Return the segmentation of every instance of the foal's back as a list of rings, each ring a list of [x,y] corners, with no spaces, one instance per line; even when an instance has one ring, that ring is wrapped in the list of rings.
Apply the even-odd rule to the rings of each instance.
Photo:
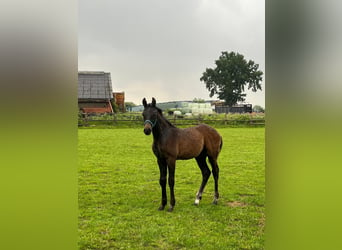
[[[177,159],[188,159],[196,157],[205,149],[208,155],[217,158],[218,154],[220,150],[221,141],[221,137],[216,130],[209,126],[204,124],[200,124],[199,126],[182,129],[177,129],[174,140],[177,140]]]

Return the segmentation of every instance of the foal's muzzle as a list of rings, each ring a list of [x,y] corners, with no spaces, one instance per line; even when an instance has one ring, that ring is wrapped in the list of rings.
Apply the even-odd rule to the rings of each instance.
[[[153,123],[151,120],[145,120],[144,125],[144,132],[146,135],[150,135],[152,131],[152,128],[156,125],[157,121],[156,119]]]
[[[145,135],[150,135],[152,131],[152,126],[148,123],[146,123],[144,127],[144,131]]]

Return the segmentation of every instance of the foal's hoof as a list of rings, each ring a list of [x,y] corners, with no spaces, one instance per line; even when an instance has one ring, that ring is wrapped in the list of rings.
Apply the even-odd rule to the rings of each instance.
[[[172,206],[166,211],[171,212],[173,211],[173,207]]]
[[[216,198],[212,203],[212,204],[217,205],[218,204],[218,200]]]
[[[165,206],[161,205],[158,209],[160,211],[164,210]]]
[[[194,205],[197,206],[199,205],[200,201],[202,198],[203,197],[197,197],[195,200]]]

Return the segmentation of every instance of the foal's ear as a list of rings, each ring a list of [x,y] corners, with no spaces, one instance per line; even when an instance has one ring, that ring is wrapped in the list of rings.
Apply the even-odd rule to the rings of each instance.
[[[155,107],[156,105],[156,101],[154,97],[152,97],[152,107]]]
[[[144,107],[146,108],[147,106],[147,102],[145,98],[143,98],[142,102]]]

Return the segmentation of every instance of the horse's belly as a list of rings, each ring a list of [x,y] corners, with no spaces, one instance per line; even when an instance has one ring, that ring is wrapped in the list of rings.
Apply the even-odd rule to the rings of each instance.
[[[199,142],[196,142],[192,143],[186,143],[182,145],[179,146],[178,155],[177,159],[190,159],[196,157],[200,154],[203,149],[203,144]]]

